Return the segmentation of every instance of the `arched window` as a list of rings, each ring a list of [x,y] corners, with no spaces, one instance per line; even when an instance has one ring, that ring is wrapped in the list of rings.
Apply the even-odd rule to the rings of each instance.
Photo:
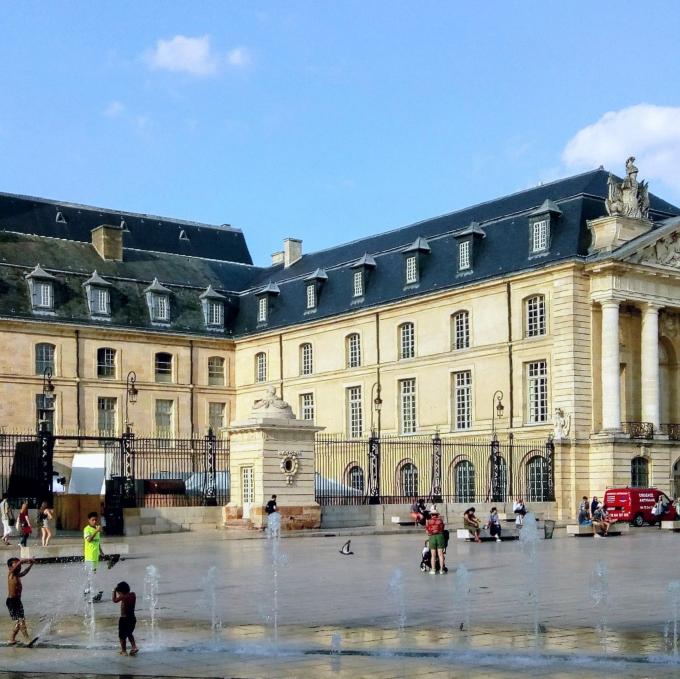
[[[167,383],[172,382],[173,364],[173,358],[172,354],[164,352],[160,352],[155,354],[155,381]]]
[[[255,359],[255,382],[265,382],[267,379],[267,358],[265,352],[261,352],[256,354]]]
[[[55,355],[55,346],[48,343],[40,343],[36,345],[35,358],[35,373],[38,375],[43,375],[47,369],[54,374],[55,370],[55,363],[54,359]]]
[[[454,469],[455,485],[455,502],[465,503],[474,501],[475,497],[475,469],[473,464],[467,460],[463,460],[456,464]]]
[[[526,500],[529,502],[542,502],[550,500],[548,469],[548,461],[542,456],[535,456],[528,461],[526,465]]]
[[[415,464],[409,462],[403,465],[400,470],[400,484],[403,497],[418,497],[418,470]]]
[[[525,338],[541,336],[546,334],[546,318],[545,299],[544,295],[535,295],[525,299]]]
[[[362,468],[357,465],[353,465],[349,470],[347,475],[347,479],[349,487],[356,491],[364,493],[364,473]]]
[[[346,337],[346,363],[348,368],[359,367],[361,364],[361,354],[360,335],[357,333],[352,333]]]
[[[304,343],[300,345],[300,375],[308,375],[313,373],[313,349],[311,343]]]
[[[452,315],[451,327],[452,343],[452,350],[459,350],[469,348],[470,344],[469,317],[469,311],[460,311]]]
[[[399,326],[399,359],[409,359],[414,357],[415,353],[415,339],[414,324],[410,322],[406,322]]]
[[[208,357],[208,385],[223,386],[225,383],[225,360],[223,357],[215,356]]]
[[[116,374],[116,350],[109,347],[105,347],[97,349],[97,378],[115,378]]]
[[[649,487],[648,461],[642,457],[634,457],[631,462],[631,487]]]

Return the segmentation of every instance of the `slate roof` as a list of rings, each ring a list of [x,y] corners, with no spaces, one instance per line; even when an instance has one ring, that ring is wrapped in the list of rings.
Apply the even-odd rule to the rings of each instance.
[[[571,259],[586,259],[590,236],[586,221],[605,215],[608,171],[595,170],[383,233],[306,255],[288,266],[253,267],[242,232],[234,229],[216,227],[5,194],[0,194],[0,318],[33,318],[26,277],[38,264],[55,278],[55,314],[40,320],[64,323],[82,323],[209,335],[215,332],[205,328],[201,301],[209,290],[225,298],[225,336],[242,336],[334,316],[355,309],[364,309]],[[103,261],[91,244],[90,229],[118,217],[126,226],[123,262]],[[112,318],[105,321],[90,317],[83,284],[96,272],[110,284]],[[171,322],[161,329],[150,322],[144,291],[156,280],[170,292]],[[549,251],[536,256],[529,252],[529,223],[542,209],[551,211],[552,226]],[[462,235],[485,234],[474,240],[472,258],[473,268],[463,274],[457,271],[457,247]],[[680,209],[650,194],[651,216],[656,224],[651,233],[663,228],[665,219],[680,214]],[[418,251],[420,274],[418,284],[404,285],[404,253]],[[365,271],[365,292],[360,300],[353,298],[353,270],[360,264]],[[269,293],[267,324],[257,323],[258,295]],[[306,287],[312,280],[317,286],[317,308],[310,312],[306,307]],[[65,225],[54,220],[57,208],[64,214]],[[188,241],[170,237],[181,229]]]

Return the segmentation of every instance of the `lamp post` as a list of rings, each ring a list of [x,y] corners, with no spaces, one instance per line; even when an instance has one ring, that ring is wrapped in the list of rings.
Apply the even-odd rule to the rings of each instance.
[[[381,432],[381,410],[383,402],[381,398],[381,386],[379,382],[375,382],[372,386],[371,391],[371,436],[375,436],[376,432],[374,425],[374,412],[377,413],[377,438],[380,438]]]
[[[130,371],[127,376],[126,381],[126,390],[125,413],[125,429],[126,433],[130,433],[131,423],[129,420],[129,403],[135,404],[137,400],[138,390],[135,385],[136,383],[136,374],[134,371]]]
[[[502,403],[503,396],[503,392],[500,390],[496,390],[493,395],[492,400],[492,437],[495,441],[497,439],[495,425],[495,418],[503,418],[504,407]]]
[[[40,412],[39,427],[39,431],[47,431],[47,421],[46,414],[48,410],[52,410],[52,400],[55,388],[52,382],[52,372],[50,368],[46,368],[43,373],[42,396]]]

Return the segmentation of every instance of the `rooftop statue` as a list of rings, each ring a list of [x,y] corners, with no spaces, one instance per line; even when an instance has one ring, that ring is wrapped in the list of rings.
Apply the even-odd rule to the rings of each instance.
[[[641,182],[637,181],[638,168],[634,165],[635,157],[631,156],[626,161],[626,178],[619,184],[610,173],[608,179],[608,197],[605,202],[608,214],[614,216],[623,216],[640,219],[648,219],[649,205],[648,185],[646,181]]]

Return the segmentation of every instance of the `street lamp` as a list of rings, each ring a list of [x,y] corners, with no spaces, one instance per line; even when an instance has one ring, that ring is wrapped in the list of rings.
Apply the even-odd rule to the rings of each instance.
[[[502,418],[504,411],[504,407],[502,403],[503,396],[503,392],[497,389],[492,398],[492,437],[496,440],[495,419],[498,418]]]
[[[135,404],[137,400],[138,390],[135,385],[136,383],[136,374],[134,371],[130,371],[127,376],[126,381],[126,390],[125,413],[125,425],[126,433],[129,433],[131,424],[129,420],[129,403]]]
[[[46,414],[48,410],[52,410],[52,400],[55,388],[52,382],[52,372],[50,368],[46,368],[43,373],[42,395],[39,426],[41,431],[47,431],[47,423]]]
[[[374,412],[377,413],[377,437],[380,438],[381,428],[381,410],[383,402],[381,398],[381,384],[377,382],[372,385],[371,392],[371,399],[372,403],[371,408],[371,436],[373,436],[375,432],[374,425]]]

